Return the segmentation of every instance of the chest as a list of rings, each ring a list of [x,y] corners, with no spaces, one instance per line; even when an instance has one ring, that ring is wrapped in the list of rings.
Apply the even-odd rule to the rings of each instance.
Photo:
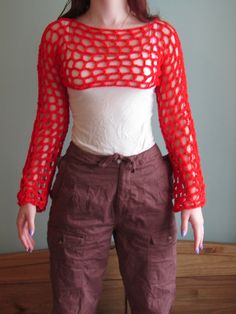
[[[153,37],[153,30],[148,30],[144,33],[139,31],[130,33],[123,32],[115,33],[107,31],[101,33],[97,32],[86,32],[81,29],[73,29],[64,36],[60,49],[60,59],[62,78],[65,86],[77,89],[82,89],[90,87],[109,86],[126,86],[140,88],[149,88],[158,84],[158,80],[160,73],[160,52]]]

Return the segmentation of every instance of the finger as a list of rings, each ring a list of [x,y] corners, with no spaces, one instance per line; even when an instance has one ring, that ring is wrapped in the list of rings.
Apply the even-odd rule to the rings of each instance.
[[[23,212],[19,212],[17,218],[17,226],[19,234],[22,234],[23,232],[24,223],[26,218],[24,213]]]
[[[202,250],[203,248],[204,234],[204,228],[203,226],[202,237],[200,245],[200,249]]]
[[[201,224],[201,233],[202,231],[201,235],[201,239],[199,245],[200,250],[202,250],[203,246],[204,231],[204,226],[205,225]]]
[[[28,251],[30,248],[27,240],[24,234],[23,233],[20,237],[21,241],[22,242],[24,246],[26,251]]]
[[[25,231],[25,225],[27,224],[27,220],[24,219],[24,221],[22,220],[20,220],[19,231],[19,237],[24,246],[26,251],[31,249],[31,241],[30,243],[28,236],[27,238],[27,233]]]
[[[29,229],[28,231],[31,237],[34,235],[35,229],[34,216],[32,215],[31,214],[28,218],[28,229]]]
[[[188,231],[188,225],[189,215],[185,212],[181,212],[181,233],[182,237],[186,236]]]
[[[24,213],[20,212],[19,214],[18,212],[17,221],[18,236],[19,238],[26,250],[28,249],[28,242],[26,238],[25,239],[24,230],[25,217]]]
[[[200,252],[200,244],[202,240],[202,236],[203,232],[202,224],[196,224],[196,222],[193,226],[194,234],[194,249],[196,254],[199,254]]]
[[[26,224],[27,229],[27,237],[30,239],[31,243],[34,243],[34,240],[32,238],[34,234],[35,230],[35,222],[34,224],[35,215],[33,213],[29,212],[27,214],[27,226]],[[30,236],[29,238],[28,236],[29,234]]]
[[[26,251],[30,249],[30,245],[28,240],[26,236],[24,230],[23,232],[19,234],[19,237],[22,243],[25,248]]]
[[[26,220],[24,225],[24,229],[23,230],[24,236],[26,240],[30,251],[32,251],[34,246],[34,241],[32,237],[30,236],[29,231],[28,224],[29,226],[28,220]]]
[[[23,234],[25,241],[27,244],[28,250],[31,250],[32,244],[31,246],[31,242],[29,238],[27,225],[28,225],[27,221],[26,219],[23,230]]]

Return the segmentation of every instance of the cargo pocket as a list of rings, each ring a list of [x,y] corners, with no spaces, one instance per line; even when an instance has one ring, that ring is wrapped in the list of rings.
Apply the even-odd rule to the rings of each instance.
[[[176,262],[177,254],[176,250],[177,234],[177,229],[174,223],[171,227],[165,230],[153,232],[149,234],[148,249],[148,279],[150,284],[157,284],[163,287],[163,292],[166,291],[166,288],[175,290],[176,270]]]
[[[177,241],[177,229],[175,225],[172,225],[170,229],[156,232],[151,233],[149,237],[149,246],[150,250],[155,247],[154,251],[165,249],[165,248],[175,244]]]
[[[177,226],[174,212],[171,217],[172,217],[170,222],[168,226],[165,226],[162,230],[154,231],[149,234],[149,239],[148,248],[150,256],[160,258],[164,257],[161,255],[166,254],[172,254],[172,248],[176,245],[177,239]]]
[[[55,285],[60,289],[77,288],[81,287],[82,283],[83,275],[83,258],[86,239],[86,234],[79,232],[73,233],[69,233],[69,232],[50,225],[48,229],[47,236],[47,241],[49,250],[50,262],[50,269],[51,275]]]
[[[73,258],[82,257],[84,252],[84,247],[86,236],[86,234],[81,232],[72,233],[61,229],[51,224],[48,224],[47,239],[48,247],[52,250],[57,254],[59,259],[64,259],[66,262],[67,258],[69,263],[69,261],[70,256],[73,260]]]

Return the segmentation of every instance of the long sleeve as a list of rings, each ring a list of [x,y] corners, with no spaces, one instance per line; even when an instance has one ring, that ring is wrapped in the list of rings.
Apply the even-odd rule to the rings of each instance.
[[[176,212],[187,209],[191,209],[204,206],[206,202],[205,191],[206,187],[203,176],[200,161],[199,151],[194,123],[188,97],[187,82],[184,61],[184,57],[180,40],[177,32],[171,24],[166,22],[162,29],[163,35],[163,51],[161,61],[161,69],[160,82],[155,89],[157,98],[158,112],[158,117],[162,134],[168,153],[173,172],[172,174],[173,182],[173,196],[174,202],[173,211]]]
[[[67,91],[61,80],[60,65],[58,50],[59,36],[57,21],[53,21],[47,25],[43,31],[38,49],[38,60],[37,64],[38,80],[38,93],[37,110],[30,141],[26,160],[22,171],[22,175],[20,183],[20,188],[17,194],[17,204],[21,206],[27,203],[35,204],[37,212],[41,212],[46,210],[49,192],[52,181],[61,152],[64,141],[68,130],[69,120],[69,113],[68,96]]]

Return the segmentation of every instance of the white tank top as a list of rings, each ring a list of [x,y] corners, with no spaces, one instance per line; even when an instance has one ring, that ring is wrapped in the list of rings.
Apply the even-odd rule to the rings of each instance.
[[[96,154],[101,154],[108,155],[116,152],[127,156],[137,154],[146,150],[155,144],[151,122],[154,99],[154,92],[155,86],[150,88],[144,89],[131,87],[109,86],[104,87],[96,87],[79,90],[67,87],[68,92],[70,107],[73,119],[71,139],[73,142],[84,150]]]

